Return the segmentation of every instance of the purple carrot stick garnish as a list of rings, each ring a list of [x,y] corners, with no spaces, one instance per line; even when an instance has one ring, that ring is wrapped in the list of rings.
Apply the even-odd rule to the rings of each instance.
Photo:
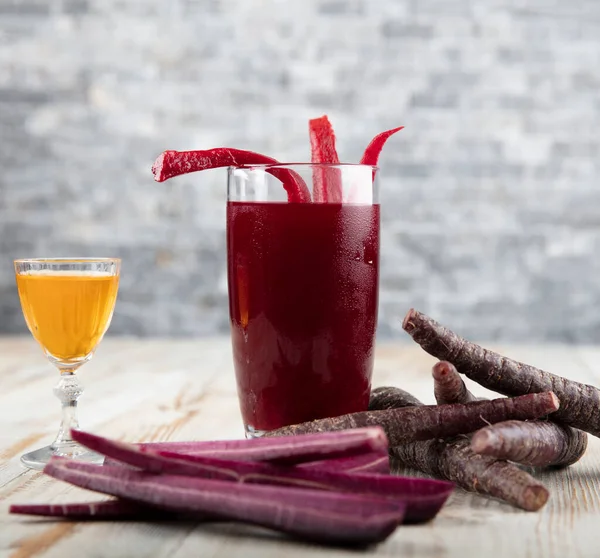
[[[378,134],[373,138],[365,150],[359,164],[374,166],[377,166],[380,154],[385,144],[390,137],[404,128],[403,126],[385,131]],[[376,170],[373,170],[373,179],[375,179]]]
[[[210,169],[233,166],[272,165],[280,164],[276,159],[250,151],[232,148],[221,147],[210,149],[179,152],[171,150],[165,151],[158,157],[152,167],[153,176],[158,183],[178,175]],[[282,167],[273,166],[266,169],[266,171],[281,181],[288,195],[288,201],[292,203],[307,202],[311,201],[309,190],[301,176],[295,171]]]
[[[341,172],[339,168],[323,166],[322,164],[339,165],[340,161],[336,149],[336,140],[334,131],[329,118],[325,115],[321,117],[309,120],[309,132],[311,148],[311,161],[314,165],[313,170],[313,202],[321,203],[325,202],[334,203],[342,203],[343,194]]]

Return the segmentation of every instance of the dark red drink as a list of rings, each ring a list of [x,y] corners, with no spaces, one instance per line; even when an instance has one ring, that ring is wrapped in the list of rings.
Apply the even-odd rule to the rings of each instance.
[[[324,417],[365,410],[368,404],[374,353],[378,301],[379,241],[380,205],[259,202],[229,201],[227,211],[228,281],[234,362],[243,421],[252,430],[270,430],[286,425]]]

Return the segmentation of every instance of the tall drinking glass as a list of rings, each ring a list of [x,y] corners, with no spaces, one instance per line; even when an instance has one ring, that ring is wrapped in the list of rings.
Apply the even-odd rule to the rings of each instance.
[[[18,291],[25,320],[30,331],[49,359],[60,371],[60,379],[53,391],[62,404],[62,421],[56,438],[51,445],[23,455],[21,459],[26,466],[41,470],[53,455],[93,462],[102,462],[103,458],[72,441],[70,430],[78,428],[77,401],[83,390],[75,373],[78,368],[90,359],[109,326],[113,313],[117,296],[121,263],[119,259],[93,259],[21,259],[14,262]]]
[[[364,165],[328,165],[295,164],[291,165],[258,165],[229,168],[228,175],[227,233],[229,303],[233,354],[240,408],[247,436],[253,437],[283,426],[367,409],[371,384],[378,309],[380,210],[373,167]],[[313,187],[312,201],[298,203],[290,202],[280,179],[286,175]],[[317,179],[337,180],[338,194],[329,196],[317,191]]]

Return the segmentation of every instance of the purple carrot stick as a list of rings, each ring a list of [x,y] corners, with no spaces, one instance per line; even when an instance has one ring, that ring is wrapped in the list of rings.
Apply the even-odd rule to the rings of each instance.
[[[48,504],[35,504],[13,505],[11,509],[12,513],[70,518],[79,520],[124,519],[169,519],[173,514],[152,507],[123,500],[122,499],[82,503]],[[390,474],[389,453],[385,450],[365,453],[354,456],[302,463],[296,466],[301,468],[327,469],[340,472],[355,473]],[[429,495],[418,496],[414,503],[408,505],[407,514],[405,521],[410,522],[425,521],[436,514],[436,510],[444,503],[443,491],[440,487],[439,494],[434,491]],[[106,458],[104,464],[113,463],[117,466],[126,465],[119,461]],[[182,458],[186,456],[179,454]]]
[[[266,461],[288,465],[319,460],[348,457],[372,451],[388,452],[388,440],[383,430],[378,426],[351,430],[341,433],[310,434],[299,437],[278,437],[232,440],[179,442],[156,442],[135,444],[143,450],[159,451],[163,450],[180,453],[246,461]]]
[[[404,128],[403,126],[382,132],[375,136],[371,141],[365,150],[360,162],[361,164],[377,166],[378,162],[379,156],[386,142],[391,136]],[[373,170],[373,181],[375,178],[376,171]]]
[[[175,512],[209,514],[223,519],[239,521],[272,529],[296,536],[321,542],[367,544],[379,542],[388,537],[403,520],[405,503],[368,495],[360,495],[276,486],[252,485],[172,475],[158,475],[117,467],[102,466],[54,458],[43,470],[48,475],[83,488],[131,500]]]
[[[333,459],[328,459],[304,463],[296,465],[297,468],[306,469],[318,469],[329,470],[337,472],[355,473],[390,474],[389,454],[388,451],[374,451],[353,456]]]
[[[283,468],[267,464],[251,464],[242,462],[238,463],[248,469],[254,466],[255,472],[249,472],[241,478],[239,482],[263,484],[273,484],[331,491],[340,491],[358,494],[369,494],[406,503],[406,521],[411,522],[419,522],[431,520],[437,514],[452,492],[454,487],[452,483],[420,478],[366,473],[347,473],[321,469],[301,470],[297,467]],[[187,456],[197,464],[205,463],[207,458],[199,456]],[[238,464],[234,462],[223,462],[233,469],[237,469]],[[161,452],[162,457],[175,458],[175,456],[166,452]]]
[[[57,517],[67,517],[75,519],[151,519],[162,519],[170,514],[162,510],[145,505],[119,499],[103,501],[78,503],[54,504],[14,504],[10,506],[10,513],[17,514]]]
[[[337,472],[357,473],[390,474],[389,454],[386,449],[375,451],[371,451],[355,455],[330,459],[323,459],[299,463],[294,466],[304,469],[318,469],[329,470]],[[171,452],[178,455],[178,458],[185,460],[190,456],[197,455],[217,458],[218,459],[231,459],[231,454],[227,451],[216,451],[204,454],[186,453],[176,449]],[[162,451],[170,451],[167,444],[157,443],[157,448],[151,447],[144,448],[160,454]],[[104,459],[104,465],[117,466],[126,466],[123,462],[107,457]]]
[[[273,465],[268,463],[223,460],[197,455],[187,455],[183,460],[179,454],[164,452],[157,453],[142,451],[134,446],[81,431],[72,431],[73,440],[97,452],[151,473],[200,477],[241,483],[262,484],[272,484],[329,491],[340,491],[369,494],[407,502],[407,519],[411,521],[422,521],[433,518],[446,501],[453,489],[453,484],[442,481],[376,474],[335,472],[328,470]]]

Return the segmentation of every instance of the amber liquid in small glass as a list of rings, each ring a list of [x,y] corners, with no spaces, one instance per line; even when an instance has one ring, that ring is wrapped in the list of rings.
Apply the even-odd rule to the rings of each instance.
[[[16,280],[22,307],[26,322],[33,336],[44,349],[54,358],[65,361],[83,358],[90,354],[97,346],[109,325],[117,296],[119,276],[97,273],[64,271],[60,272],[41,272],[26,274],[17,274]]]

